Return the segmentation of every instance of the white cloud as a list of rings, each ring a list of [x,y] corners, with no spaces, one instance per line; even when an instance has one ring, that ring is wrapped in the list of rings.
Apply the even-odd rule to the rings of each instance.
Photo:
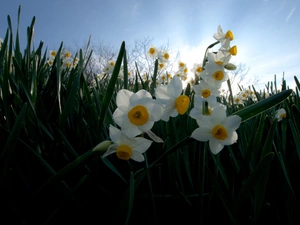
[[[288,22],[293,15],[296,9],[296,7],[295,7],[291,9],[288,15],[289,16],[287,16],[285,21]]]

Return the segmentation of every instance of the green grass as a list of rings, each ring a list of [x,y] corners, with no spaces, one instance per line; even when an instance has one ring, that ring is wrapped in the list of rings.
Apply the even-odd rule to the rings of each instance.
[[[237,143],[226,147],[217,156],[211,153],[207,143],[199,142],[189,137],[198,124],[187,113],[170,119],[168,122],[158,121],[151,130],[165,141],[162,143],[153,143],[145,155],[145,161],[141,163],[120,160],[114,155],[101,159],[101,154],[106,150],[110,142],[101,147],[101,151],[92,151],[98,144],[109,139],[108,126],[114,123],[112,115],[116,107],[116,95],[122,87],[135,92],[143,88],[153,95],[155,88],[155,82],[150,85],[141,81],[137,68],[135,85],[129,85],[127,76],[122,80],[117,78],[122,65],[127,70],[126,46],[124,41],[121,46],[112,75],[101,82],[95,80],[95,85],[91,85],[84,72],[92,52],[84,52],[80,50],[77,54],[79,61],[75,68],[69,69],[63,68],[60,58],[63,48],[62,42],[52,67],[47,64],[48,51],[43,49],[43,42],[35,49],[31,46],[35,17],[27,30],[27,48],[21,53],[18,29],[15,35],[8,15],[8,29],[1,47],[0,59],[0,194],[2,213],[0,220],[2,224],[36,224],[78,223],[87,224],[160,224],[184,222],[186,224],[212,224],[220,221],[230,224],[299,224],[300,218],[298,173],[300,162],[299,80],[295,77],[296,88],[292,90],[287,88],[283,79],[280,93],[275,80],[267,85],[267,91],[274,94],[265,99],[259,97],[257,101],[249,100],[243,106],[237,107],[224,98],[219,101],[227,105],[229,114],[241,116],[243,122],[237,131],[239,137]],[[281,122],[274,119],[275,111],[280,108],[285,108],[287,115]],[[188,85],[184,92],[192,99],[194,94]],[[157,79],[157,61],[152,76],[154,80]]]

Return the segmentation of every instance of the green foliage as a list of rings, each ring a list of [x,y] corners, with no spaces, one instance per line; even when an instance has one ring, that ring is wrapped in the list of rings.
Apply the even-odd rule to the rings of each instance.
[[[1,47],[0,57],[0,196],[3,216],[0,220],[2,224],[8,219],[14,224],[40,224],[75,223],[134,224],[139,223],[154,224],[177,223],[182,220],[187,224],[210,224],[220,221],[231,224],[298,224],[300,220],[299,192],[298,175],[300,155],[300,113],[299,80],[295,77],[296,89],[287,89],[283,79],[281,91],[277,90],[276,79],[267,85],[267,91],[272,95],[268,98],[263,98],[257,91],[258,103],[250,99],[242,106],[234,105],[232,101],[222,100],[228,107],[229,114],[242,116],[243,122],[237,131],[239,138],[237,143],[227,147],[216,156],[209,151],[208,143],[198,142],[189,137],[197,126],[196,121],[186,114],[171,119],[167,122],[161,121],[155,123],[152,131],[164,140],[164,143],[153,143],[145,155],[145,162],[121,161],[113,155],[106,158],[100,157],[110,144],[108,130],[109,124],[114,124],[112,115],[116,107],[116,93],[123,88],[136,92],[142,88],[153,94],[156,86],[158,64],[156,60],[152,76],[153,83],[143,82],[137,67],[135,75],[137,79],[131,84],[128,80],[125,41],[121,45],[112,76],[100,80],[96,79],[92,81],[83,74],[92,52],[79,51],[78,56],[79,60],[75,67],[65,68],[62,62],[63,42],[58,50],[52,66],[47,63],[49,52],[43,50],[43,42],[35,50],[32,46],[33,31],[35,17],[27,30],[27,47],[21,53],[19,37],[19,24],[15,37],[8,15],[8,28]],[[274,113],[280,108],[285,108],[287,117],[278,122]],[[185,90],[185,94],[193,100],[194,94],[189,85]],[[120,80],[118,76],[122,66],[124,70],[124,79]],[[20,23],[21,6],[17,17]]]

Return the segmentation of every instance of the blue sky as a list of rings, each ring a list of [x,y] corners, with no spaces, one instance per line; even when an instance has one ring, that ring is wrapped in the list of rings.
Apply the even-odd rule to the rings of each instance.
[[[3,0],[0,9],[0,37],[4,38],[7,27],[7,15],[10,15],[13,22],[13,27],[16,28],[18,7],[22,5],[21,20],[21,31],[22,45],[25,46],[26,27],[30,25],[32,18],[36,16],[35,31],[35,45],[38,46],[39,42],[43,41],[48,50],[57,49],[62,41],[67,46],[83,46],[91,34],[92,42],[96,43],[100,41],[119,48],[123,40],[130,45],[135,39],[153,38],[153,45],[158,46],[168,42],[172,49],[180,51],[182,61],[186,62],[190,69],[194,63],[201,62],[204,54],[205,48],[214,41],[213,36],[217,29],[218,25],[222,25],[223,31],[232,30],[235,36],[232,45],[237,45],[239,54],[230,61],[238,63],[245,63],[250,69],[248,76],[259,76],[261,88],[268,81],[273,81],[275,73],[277,77],[277,83],[281,81],[283,72],[290,88],[294,88],[295,84],[293,78],[295,74],[300,80],[300,65],[299,61],[300,53],[299,39],[300,35],[300,0],[204,0],[200,1],[192,0],[121,0],[117,1],[111,0],[55,0],[51,1],[37,0]]]

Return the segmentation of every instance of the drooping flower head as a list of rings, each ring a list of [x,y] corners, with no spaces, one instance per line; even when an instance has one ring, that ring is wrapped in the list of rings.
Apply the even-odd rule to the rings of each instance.
[[[213,36],[216,40],[220,41],[221,44],[223,45],[223,44],[227,39],[231,41],[234,39],[234,36],[232,31],[230,30],[228,30],[225,34],[223,31],[221,26],[219,24],[217,31]]]

